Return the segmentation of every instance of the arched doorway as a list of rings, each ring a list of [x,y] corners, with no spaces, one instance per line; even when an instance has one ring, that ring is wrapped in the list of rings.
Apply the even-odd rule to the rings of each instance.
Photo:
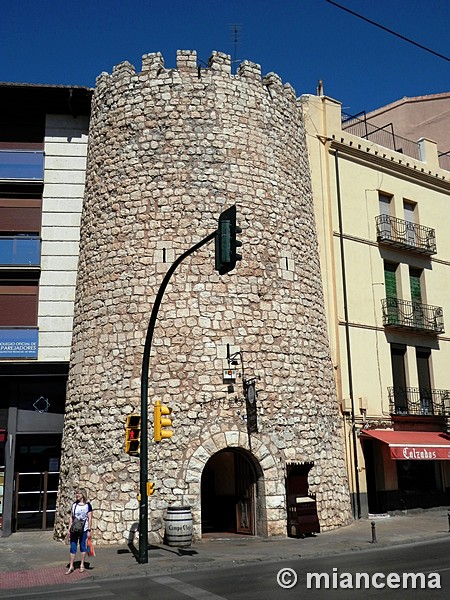
[[[262,469],[251,453],[242,449],[226,448],[213,455],[206,464],[202,472],[201,487],[202,533],[229,533],[253,535],[257,534],[263,534],[265,528],[262,517],[264,510],[262,503],[263,495],[262,491],[263,479]]]

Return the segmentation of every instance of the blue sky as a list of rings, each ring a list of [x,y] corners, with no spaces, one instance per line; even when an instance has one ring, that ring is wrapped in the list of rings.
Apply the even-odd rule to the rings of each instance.
[[[323,79],[325,94],[341,101],[345,111],[353,114],[385,105],[403,97],[450,91],[450,62],[424,51],[363,21],[323,0],[74,0],[0,0],[0,81],[11,82],[94,86],[96,77],[103,71],[111,72],[114,65],[126,60],[140,70],[141,56],[149,52],[162,51],[167,68],[175,67],[177,49],[197,50],[199,59],[206,63],[213,49],[234,55],[233,24],[238,24],[240,29],[236,57],[241,60],[247,59],[261,64],[263,74],[274,71],[295,88],[297,95],[316,92],[318,79]],[[335,0],[350,9],[450,58],[450,0]]]

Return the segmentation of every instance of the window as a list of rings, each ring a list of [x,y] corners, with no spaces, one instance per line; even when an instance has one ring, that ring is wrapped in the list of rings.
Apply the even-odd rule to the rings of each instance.
[[[393,382],[394,392],[395,408],[397,413],[407,413],[407,400],[406,377],[405,361],[406,349],[406,345],[395,344],[391,344],[391,362]]]
[[[41,200],[37,199],[32,199],[26,200],[13,198],[9,199],[0,197],[0,235],[13,235],[17,233],[31,233],[39,235],[41,227]]]
[[[412,246],[416,246],[417,242],[416,237],[416,216],[415,209],[416,205],[407,201],[403,202],[405,224],[406,232],[406,243]]]
[[[397,298],[397,272],[398,264],[385,262],[384,265],[384,273],[386,293],[386,298]]]
[[[399,323],[399,306],[397,292],[397,264],[385,262],[384,265],[385,293],[386,291],[386,324],[391,325],[395,325]]]
[[[412,308],[413,312],[413,324],[415,327],[424,328],[425,320],[424,308],[422,300],[422,291],[421,284],[422,270],[414,268],[410,268],[409,273]]]
[[[429,501],[430,494],[435,494],[442,490],[442,486],[441,473],[439,467],[439,461],[413,460],[396,460],[397,473],[398,479],[398,487],[400,492],[408,502],[417,502],[417,498],[411,497],[414,495],[422,495]],[[416,507],[413,503],[411,507]],[[411,506],[406,505],[407,509]]]
[[[387,195],[380,192],[379,195],[379,211],[380,215],[386,215],[390,216],[391,214],[391,203],[392,197]]]
[[[379,214],[376,219],[377,225],[377,236],[379,240],[391,240],[393,235],[392,229],[391,214],[391,197],[381,193],[379,193]]]
[[[16,181],[43,181],[44,177],[44,154],[42,151],[30,150],[8,150],[0,149],[0,179]]]
[[[416,360],[418,377],[421,414],[433,414],[431,383],[430,366],[431,350],[428,348],[416,347]]]
[[[38,186],[31,186],[25,190],[21,190],[10,185],[0,188],[0,266],[35,267],[40,267],[40,249],[41,241],[39,236],[41,228],[41,198],[42,188]]]
[[[421,285],[422,269],[410,268],[409,273],[410,281],[411,299],[413,303],[422,303],[422,294]]]
[[[38,300],[38,281],[24,282],[11,284],[0,282],[0,327],[33,327],[37,326]]]

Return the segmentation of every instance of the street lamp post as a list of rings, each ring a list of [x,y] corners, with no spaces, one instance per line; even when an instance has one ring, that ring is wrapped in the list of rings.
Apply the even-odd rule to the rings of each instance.
[[[219,228],[182,254],[169,268],[162,282],[155,299],[145,340],[141,376],[141,433],[140,456],[140,494],[139,517],[139,564],[148,563],[148,492],[147,488],[148,474],[148,383],[150,355],[154,330],[158,312],[164,293],[172,275],[183,260],[212,240],[216,240],[215,253],[215,268],[222,275],[227,273],[234,269],[237,261],[241,260],[241,255],[236,251],[242,244],[237,238],[237,234],[241,233],[241,228],[236,225],[236,206],[233,205],[221,213],[218,223]]]
[[[140,456],[140,494],[139,517],[139,563],[142,564],[148,563],[148,496],[147,492],[148,470],[148,381],[150,357],[153,335],[159,308],[166,288],[172,275],[178,266],[190,255],[215,238],[217,232],[215,231],[209,235],[184,253],[174,262],[168,270],[162,282],[155,299],[146,336],[143,356],[141,378],[141,433]]]

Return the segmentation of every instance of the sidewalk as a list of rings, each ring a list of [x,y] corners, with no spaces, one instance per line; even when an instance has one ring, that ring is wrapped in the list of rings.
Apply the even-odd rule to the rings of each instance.
[[[125,544],[118,546],[97,546],[95,557],[87,557],[85,573],[80,573],[78,568],[69,576],[65,575],[69,557],[69,547],[63,543],[54,541],[52,531],[38,532],[18,532],[7,538],[0,538],[0,590],[23,588],[113,577],[124,577],[161,574],[249,563],[259,561],[287,560],[298,557],[313,557],[395,545],[450,538],[448,512],[446,508],[411,511],[397,516],[362,519],[342,528],[302,539],[286,538],[263,538],[225,534],[207,538],[184,549],[161,545],[149,547],[147,564],[139,565],[130,548]],[[372,522],[375,523],[376,544],[372,543]]]

